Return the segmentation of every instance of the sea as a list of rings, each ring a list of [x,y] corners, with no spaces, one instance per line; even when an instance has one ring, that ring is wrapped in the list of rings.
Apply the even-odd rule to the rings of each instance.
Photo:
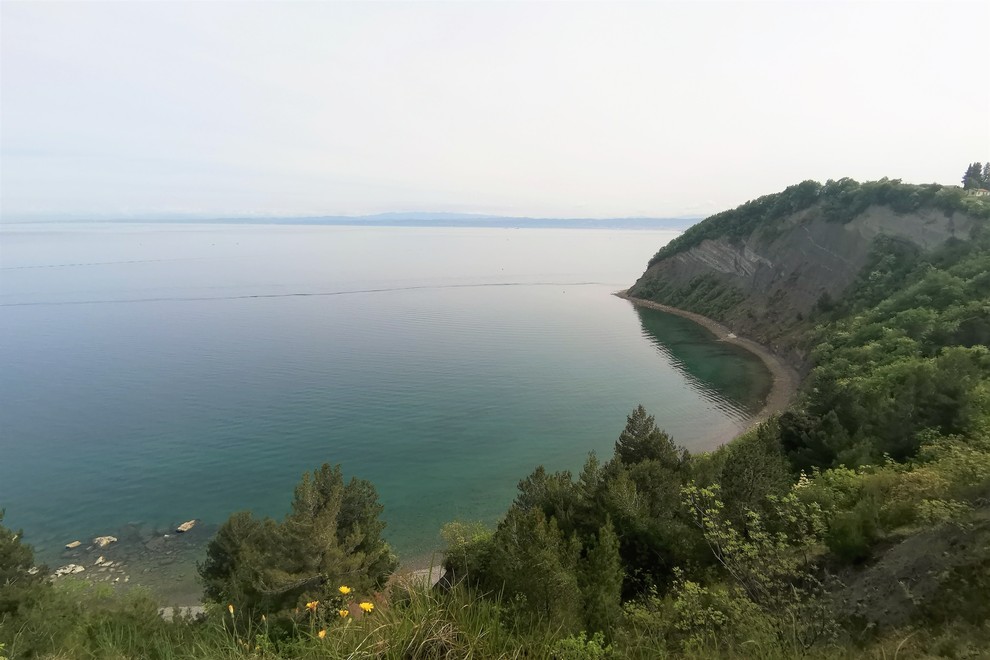
[[[6,223],[0,226],[0,508],[5,509],[3,525],[20,531],[50,568],[76,562],[91,580],[146,586],[172,601],[196,600],[195,564],[218,525],[237,510],[278,518],[286,513],[300,475],[325,463],[341,465],[345,475],[372,481],[384,506],[387,538],[406,567],[437,562],[441,527],[454,519],[494,525],[513,499],[517,483],[541,464],[549,470],[579,470],[591,451],[606,461],[631,409],[642,403],[674,440],[693,452],[711,450],[741,431],[766,398],[771,378],[758,358],[684,318],[634,306],[612,294],[633,284],[655,251],[678,234],[669,230],[596,228],[353,226],[181,223]],[[114,536],[118,541],[102,549],[91,542],[97,536]],[[193,531],[179,535],[174,527],[195,519]]]

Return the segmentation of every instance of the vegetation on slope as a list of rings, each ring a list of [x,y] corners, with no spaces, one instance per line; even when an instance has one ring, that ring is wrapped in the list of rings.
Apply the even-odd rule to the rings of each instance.
[[[705,240],[725,237],[737,242],[757,231],[771,232],[777,229],[781,221],[794,214],[820,204],[823,217],[832,222],[847,223],[873,205],[885,205],[902,214],[928,207],[936,208],[948,213],[959,211],[977,217],[990,218],[990,208],[979,199],[968,195],[964,189],[936,184],[917,185],[889,179],[860,183],[848,177],[838,180],[830,180],[823,184],[809,180],[789,187],[779,193],[769,194],[748,202],[734,209],[718,213],[693,226],[659,250],[649,262],[650,266],[663,259],[691,249]]]
[[[901,462],[916,454],[922,443],[933,434],[945,437],[988,432],[986,418],[990,405],[990,391],[987,387],[990,362],[990,234],[986,225],[975,229],[971,240],[952,240],[929,254],[895,241],[878,240],[871,261],[849,293],[815,330],[813,364],[799,407],[782,418],[784,445],[798,468],[875,463],[887,455]]]
[[[49,583],[31,571],[33,558],[19,537],[0,527],[0,656],[164,658],[453,657],[659,658],[668,657],[979,657],[990,644],[990,232],[979,223],[971,236],[926,253],[905,242],[878,239],[866,269],[840,300],[822,302],[815,316],[813,367],[795,406],[716,451],[690,456],[640,406],[632,412],[607,461],[591,455],[578,475],[538,468],[519,484],[518,496],[495,529],[455,522],[443,530],[448,543],[445,562],[454,585],[447,591],[383,583],[394,566],[382,533],[377,496],[368,482],[342,480],[339,470],[325,466],[299,485],[291,513],[281,523],[236,513],[218,534],[201,569],[210,605],[204,618],[163,620],[146,594],[116,595],[72,582]],[[880,182],[876,188],[850,187],[850,198],[906,194],[901,184]]]

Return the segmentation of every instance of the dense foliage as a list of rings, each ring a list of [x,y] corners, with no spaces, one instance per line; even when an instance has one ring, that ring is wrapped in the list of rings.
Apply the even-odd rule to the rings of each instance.
[[[723,319],[726,312],[746,302],[746,295],[738,288],[726,285],[717,277],[710,274],[696,276],[683,287],[674,279],[654,278],[638,283],[633,293],[637,297],[657,301],[669,306],[694,312],[713,319]]]
[[[734,209],[718,213],[693,226],[659,250],[649,262],[651,266],[660,260],[690,249],[705,240],[725,237],[738,242],[757,231],[771,233],[779,230],[779,225],[785,218],[802,211],[820,213],[827,221],[847,223],[873,205],[885,205],[900,213],[907,213],[925,207],[932,207],[948,213],[959,211],[978,217],[990,217],[990,207],[968,196],[963,189],[936,184],[916,185],[888,179],[861,183],[848,178],[829,180],[824,185],[814,181],[806,181],[789,187],[779,193],[770,194],[745,203]]]
[[[32,549],[21,542],[22,532],[14,532],[0,525],[0,622],[6,617],[16,613],[19,608],[24,606],[44,579],[46,572],[44,567],[35,567]],[[0,524],[4,520],[4,511],[0,509]]]
[[[972,163],[967,169],[962,179],[963,189],[990,189],[990,160],[985,165],[978,162]]]
[[[990,232],[979,226],[970,240],[951,240],[938,250],[926,253],[892,240],[877,241],[871,261],[847,297],[830,314],[830,320],[816,330],[814,364],[799,406],[781,419],[783,444],[798,469],[876,463],[886,455],[900,461],[910,458],[931,433],[948,436],[983,432],[990,428],[990,287]]]
[[[249,512],[236,513],[220,528],[208,547],[206,560],[199,568],[208,599],[221,604],[236,603],[239,614],[246,617],[283,612],[310,602],[333,598],[340,584],[365,592],[380,588],[398,563],[381,536],[385,526],[379,518],[382,509],[373,486],[368,481],[353,479],[345,485],[340,466],[325,465],[304,477],[296,489],[291,511],[282,522],[255,519]]]
[[[980,542],[988,533],[990,482],[990,237],[985,223],[977,223],[968,238],[952,239],[928,253],[907,242],[880,237],[861,276],[839,300],[822,301],[813,333],[813,367],[797,402],[784,414],[763,424],[714,453],[692,456],[679,452],[641,408],[632,413],[612,459],[601,466],[593,455],[579,476],[538,470],[520,484],[520,494],[495,532],[457,541],[447,559],[451,569],[480,591],[529,604],[533,595],[519,586],[518,565],[504,564],[520,525],[530,523],[556,551],[540,572],[556,584],[578,584],[590,572],[596,540],[608,530],[617,534],[617,549],[624,614],[609,621],[593,615],[600,593],[574,587],[554,592],[551,607],[530,611],[566,631],[597,631],[630,656],[705,653],[731,655],[751,643],[770,655],[792,656],[865,644],[885,630],[909,627],[929,641],[965,620],[974,625],[945,648],[962,654],[989,641],[990,597],[970,588],[951,598],[951,579],[986,584],[988,562]],[[783,217],[806,205],[838,222],[880,200],[898,210],[958,197],[958,190],[842,181],[821,188],[805,183],[705,223],[676,250],[706,234],[740,236],[760,229],[768,217]],[[833,575],[866,575],[882,581],[888,602],[901,587],[870,574],[872,562],[882,565],[887,552],[916,567],[920,595],[909,593],[899,609],[882,600],[873,607],[842,605],[845,592]],[[926,555],[932,541],[910,545],[927,534],[956,540],[936,571]],[[952,603],[955,619],[936,615]],[[875,612],[898,611],[886,618]]]

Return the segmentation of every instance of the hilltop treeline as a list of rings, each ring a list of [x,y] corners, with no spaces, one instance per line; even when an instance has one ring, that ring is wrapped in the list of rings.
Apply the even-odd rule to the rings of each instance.
[[[865,269],[841,298],[822,302],[814,320],[811,368],[794,406],[714,452],[690,455],[641,406],[633,409],[610,457],[589,456],[578,474],[537,469],[519,484],[518,495],[494,530],[464,521],[446,525],[445,589],[385,581],[395,564],[384,538],[377,496],[371,484],[357,479],[345,484],[339,469],[326,466],[302,480],[287,518],[279,522],[237,513],[220,529],[201,571],[210,605],[204,618],[163,620],[146,594],[117,595],[66,582],[52,585],[34,571],[29,547],[8,530],[0,530],[0,641],[10,657],[243,658],[378,657],[726,658],[977,657],[990,647],[990,270],[990,232],[984,219],[965,237],[951,239],[934,251],[879,237]],[[663,250],[678,250],[707,233],[737,231],[736,222],[758,222],[805,204],[834,202],[836,222],[864,203],[911,204],[913,194],[930,195],[925,203],[964,204],[973,218],[989,217],[951,189],[843,182],[800,185],[707,221]]]
[[[747,202],[736,208],[718,213],[693,226],[661,248],[649,262],[649,267],[663,259],[695,247],[705,240],[726,237],[738,241],[758,230],[771,231],[785,218],[818,205],[823,216],[827,221],[843,223],[850,221],[873,205],[887,206],[899,213],[907,213],[924,208],[936,208],[948,214],[959,211],[975,217],[990,218],[990,206],[971,196],[959,187],[936,184],[916,185],[888,179],[861,183],[849,178],[829,180],[824,184],[810,180],[788,187],[784,191],[763,196]]]

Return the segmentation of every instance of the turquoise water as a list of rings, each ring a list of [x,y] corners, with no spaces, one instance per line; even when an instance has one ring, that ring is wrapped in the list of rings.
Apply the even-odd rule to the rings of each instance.
[[[206,531],[237,509],[281,515],[302,472],[324,462],[341,463],[346,474],[373,480],[386,507],[387,535],[402,558],[422,556],[436,547],[440,524],[456,518],[494,521],[512,499],[516,483],[540,463],[553,470],[579,468],[589,450],[607,457],[630,409],[642,402],[680,443],[693,450],[705,449],[737,432],[768,391],[768,376],[758,360],[685,319],[635,307],[609,294],[632,283],[648,259],[674,233],[651,231],[88,224],[84,225],[6,225],[0,234],[0,506],[7,509],[6,525],[23,528],[42,558],[57,564],[66,541],[130,529],[142,544],[186,519],[198,518]]]

